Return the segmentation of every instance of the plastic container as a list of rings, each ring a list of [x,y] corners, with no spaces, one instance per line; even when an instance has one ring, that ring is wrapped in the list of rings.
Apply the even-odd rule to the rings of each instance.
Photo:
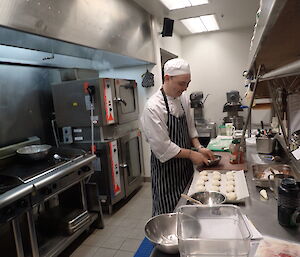
[[[215,256],[248,256],[250,247],[251,234],[240,211],[239,207],[232,205],[203,206],[195,205],[190,206],[182,206],[178,209],[177,216],[177,234],[179,242],[180,257]]]

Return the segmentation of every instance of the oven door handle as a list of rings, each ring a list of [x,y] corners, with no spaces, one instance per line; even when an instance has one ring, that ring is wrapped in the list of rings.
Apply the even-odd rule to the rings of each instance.
[[[121,168],[127,168],[128,166],[128,164],[127,163],[123,163],[119,165]]]
[[[126,107],[127,103],[123,98],[115,98],[114,101],[118,103],[120,103],[120,102],[124,104]]]

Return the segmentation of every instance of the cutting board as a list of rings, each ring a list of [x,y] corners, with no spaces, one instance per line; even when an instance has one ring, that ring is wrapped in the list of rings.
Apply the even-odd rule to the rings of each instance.
[[[216,155],[220,155],[221,157],[221,159],[218,165],[217,166],[207,167],[202,167],[196,168],[200,171],[205,169],[206,170],[242,170],[247,171],[247,163],[245,159],[244,162],[240,164],[231,164],[230,161],[230,153],[224,152],[215,152]]]

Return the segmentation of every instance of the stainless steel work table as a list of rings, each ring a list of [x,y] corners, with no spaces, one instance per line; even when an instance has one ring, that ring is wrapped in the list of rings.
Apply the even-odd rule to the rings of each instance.
[[[252,165],[257,163],[254,159],[260,158],[257,153],[255,144],[247,147],[247,172],[245,172],[250,197],[246,199],[245,204],[238,204],[244,214],[249,218],[258,230],[263,236],[268,236],[290,241],[292,241],[300,243],[300,227],[296,228],[287,228],[283,227],[278,223],[277,216],[277,202],[274,198],[273,193],[267,190],[269,198],[267,201],[260,196],[259,192],[261,188],[256,187],[252,180]],[[169,255],[161,252],[155,248],[154,248],[150,256],[155,257],[180,256],[179,253],[174,255]],[[177,207],[185,204],[187,200],[181,198],[178,203]],[[264,161],[261,160],[260,164],[266,163],[271,163],[273,162]],[[190,184],[186,187],[185,193],[187,192]]]

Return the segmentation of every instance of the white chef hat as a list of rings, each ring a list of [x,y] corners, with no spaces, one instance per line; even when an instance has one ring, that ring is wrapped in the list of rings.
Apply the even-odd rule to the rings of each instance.
[[[169,60],[165,63],[164,68],[164,75],[174,76],[186,74],[190,74],[190,67],[188,63],[184,60],[179,58],[176,58]]]

